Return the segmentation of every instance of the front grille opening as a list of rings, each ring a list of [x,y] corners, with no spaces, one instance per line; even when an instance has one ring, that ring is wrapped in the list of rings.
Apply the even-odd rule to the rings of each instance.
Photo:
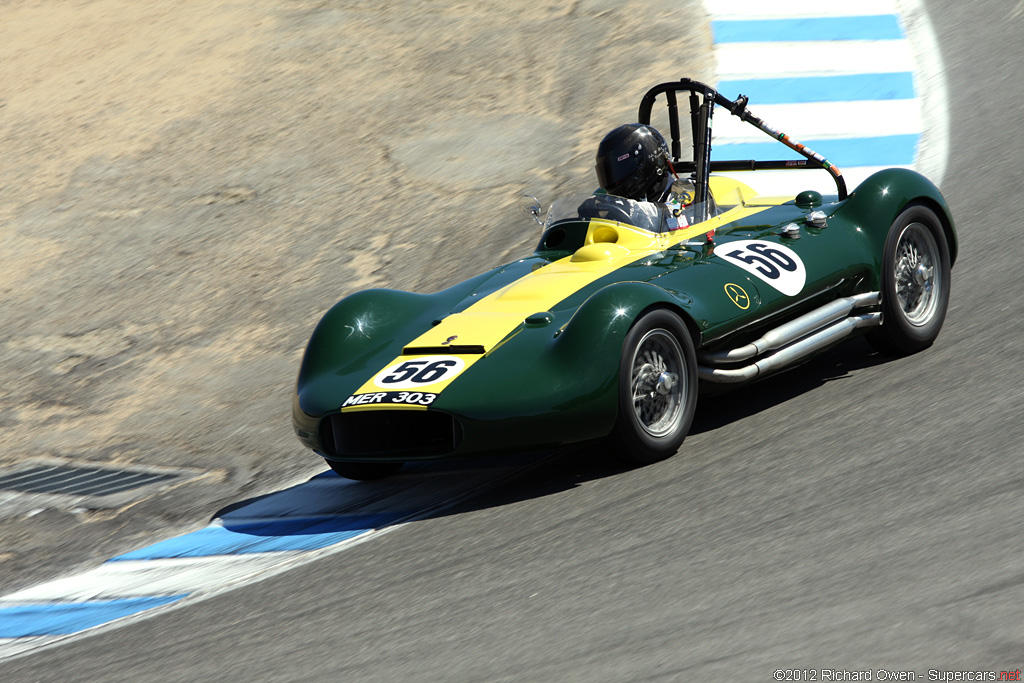
[[[389,411],[360,411],[332,414],[321,421],[321,443],[328,455],[339,457],[350,457],[376,455],[393,455],[422,456],[441,455],[455,450],[463,438],[461,427],[455,418],[445,413],[434,411],[393,410]]]

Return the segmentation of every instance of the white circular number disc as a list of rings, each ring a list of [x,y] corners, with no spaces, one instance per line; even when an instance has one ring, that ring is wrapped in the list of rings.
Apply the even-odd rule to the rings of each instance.
[[[787,296],[795,296],[801,292],[806,282],[806,269],[799,255],[789,247],[773,242],[762,240],[741,240],[729,242],[724,242],[716,246],[715,254],[763,281]]]

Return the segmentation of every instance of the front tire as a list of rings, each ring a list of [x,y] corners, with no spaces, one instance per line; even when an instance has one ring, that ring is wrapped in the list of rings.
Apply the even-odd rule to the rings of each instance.
[[[325,460],[332,470],[342,477],[355,480],[366,481],[381,479],[396,473],[404,464],[400,462],[361,462]]]
[[[680,318],[667,310],[657,309],[642,316],[632,327],[625,339],[620,361],[618,418],[610,438],[612,449],[619,459],[631,465],[652,463],[669,458],[677,452],[688,432],[695,412],[697,397],[696,355],[690,335]]]
[[[883,324],[867,335],[869,342],[880,352],[892,355],[908,355],[924,349],[933,343],[942,327],[948,306],[951,271],[949,249],[941,221],[931,209],[922,205],[909,205],[895,220],[889,230],[883,252],[881,302]]]

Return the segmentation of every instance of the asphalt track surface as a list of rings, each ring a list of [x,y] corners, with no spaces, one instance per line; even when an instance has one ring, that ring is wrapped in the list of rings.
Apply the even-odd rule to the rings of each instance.
[[[504,681],[773,680],[774,669],[933,671],[1012,671],[1024,664],[1024,516],[1021,407],[1024,403],[1021,242],[1019,104],[1023,89],[1015,66],[1024,58],[1024,5],[993,0],[961,4],[944,0],[927,4],[943,55],[950,98],[951,158],[943,189],[957,219],[961,242],[947,324],[934,347],[909,359],[890,360],[874,355],[863,341],[850,342],[802,369],[736,394],[703,403],[682,453],[667,462],[631,471],[617,470],[592,451],[572,450],[489,494],[275,577],[187,607],[0,664],[0,681],[122,681],[473,680]]]

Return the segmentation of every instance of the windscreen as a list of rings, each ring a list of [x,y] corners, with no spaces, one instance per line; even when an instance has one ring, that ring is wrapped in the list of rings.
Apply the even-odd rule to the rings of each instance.
[[[602,193],[571,195],[555,200],[547,211],[544,224],[545,230],[558,222],[600,219],[618,222],[651,232],[662,233],[685,228],[697,222],[704,213],[701,206],[697,205],[671,202],[665,203],[644,202]]]

